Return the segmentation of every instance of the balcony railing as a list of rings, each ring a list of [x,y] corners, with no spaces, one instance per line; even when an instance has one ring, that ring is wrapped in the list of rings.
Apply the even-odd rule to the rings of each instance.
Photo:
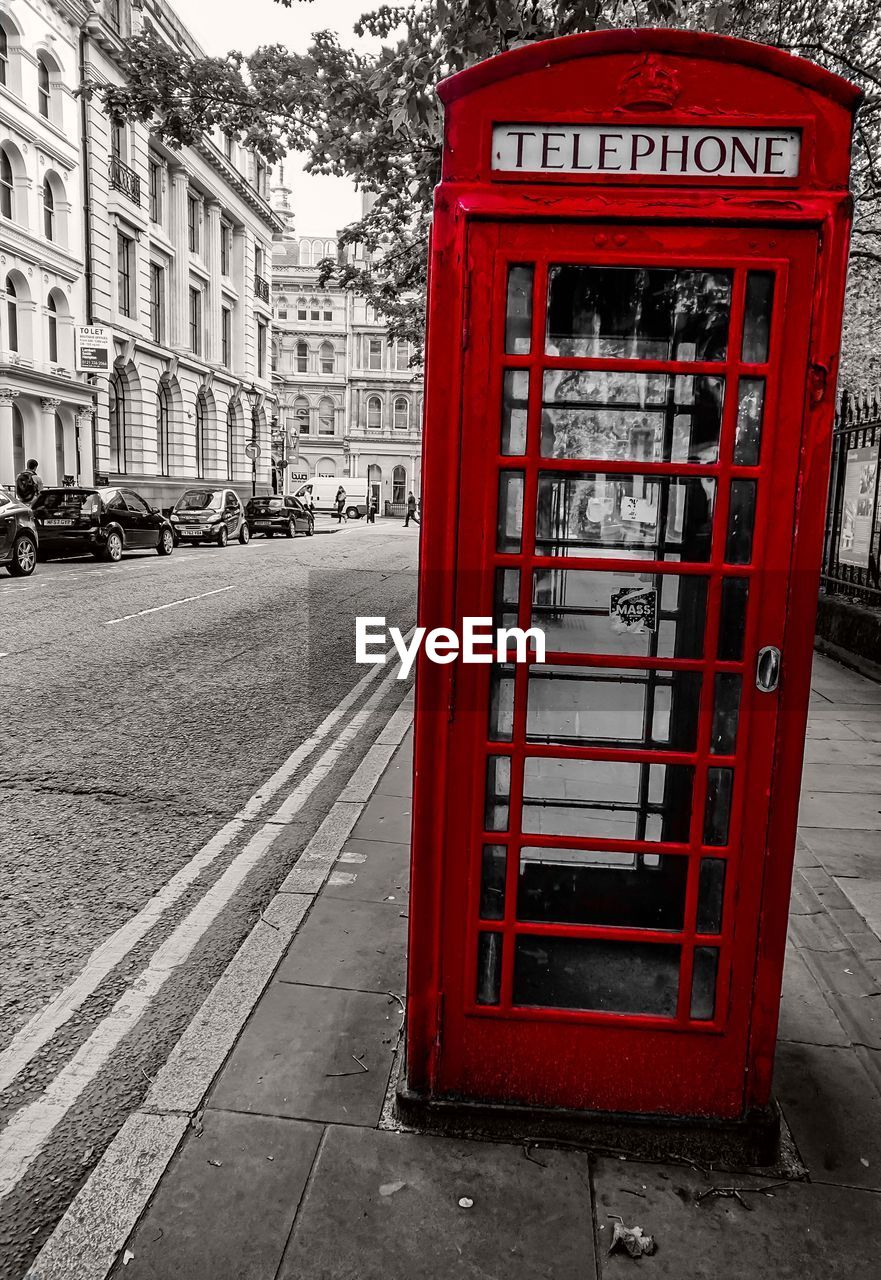
[[[140,178],[130,167],[117,157],[111,157],[109,164],[109,179],[111,187],[123,193],[135,204],[139,206],[141,201],[141,185]]]
[[[268,281],[258,274],[255,274],[254,283],[254,289],[257,297],[267,304],[269,303],[270,295],[270,290]]]

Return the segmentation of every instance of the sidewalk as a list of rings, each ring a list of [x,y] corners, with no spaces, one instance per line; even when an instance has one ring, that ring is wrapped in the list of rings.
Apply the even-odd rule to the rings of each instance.
[[[391,757],[374,791],[359,768],[340,798],[342,803],[370,800],[323,868],[302,856],[282,888],[292,899],[319,891],[203,1102],[178,1111],[182,1140],[132,1233],[118,1235],[112,1276],[125,1280],[513,1280],[613,1280],[636,1268],[658,1280],[732,1280],[749,1274],[781,1280],[871,1280],[881,1268],[881,687],[817,657],[775,1088],[808,1178],[800,1182],[558,1149],[426,1136],[390,1128],[389,1084],[400,1024],[405,961],[411,749],[409,734]],[[29,1275],[40,1280],[96,1275],[86,1262],[88,1240],[108,1235],[100,1175],[106,1156]],[[637,1262],[622,1253],[607,1257],[615,1215],[655,1236],[658,1252]],[[133,1148],[122,1189],[145,1202],[158,1172]]]

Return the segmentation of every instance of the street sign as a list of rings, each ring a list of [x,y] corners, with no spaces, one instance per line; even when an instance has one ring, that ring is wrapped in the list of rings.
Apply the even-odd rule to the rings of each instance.
[[[107,326],[84,325],[75,327],[75,372],[96,373],[109,373],[112,365],[113,333]]]
[[[275,464],[277,468],[283,470],[287,468],[289,464],[287,458],[282,458],[277,460]]]
[[[248,442],[244,447],[244,452],[249,459],[253,461],[261,456],[261,449],[259,445],[253,442]]]

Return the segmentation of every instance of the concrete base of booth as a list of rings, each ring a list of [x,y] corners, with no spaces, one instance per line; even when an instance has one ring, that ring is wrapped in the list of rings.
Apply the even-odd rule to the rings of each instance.
[[[430,1098],[408,1087],[405,1060],[394,1093],[394,1115],[405,1127],[449,1137],[471,1138],[522,1143],[527,1155],[532,1147],[576,1146],[600,1154],[610,1154],[663,1162],[681,1162],[702,1167],[761,1170],[763,1174],[790,1179],[808,1176],[777,1102],[738,1121],[720,1121],[704,1118],[644,1116],[488,1103],[452,1098]]]

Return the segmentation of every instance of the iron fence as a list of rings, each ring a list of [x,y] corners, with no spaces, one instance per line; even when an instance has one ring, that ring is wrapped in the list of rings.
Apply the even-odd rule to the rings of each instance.
[[[881,562],[881,512],[879,508],[879,491],[881,444],[881,408],[878,395],[858,397],[845,392],[835,420],[831,477],[827,509],[821,580],[822,590],[831,595],[845,596],[881,609],[881,578],[878,573]]]

